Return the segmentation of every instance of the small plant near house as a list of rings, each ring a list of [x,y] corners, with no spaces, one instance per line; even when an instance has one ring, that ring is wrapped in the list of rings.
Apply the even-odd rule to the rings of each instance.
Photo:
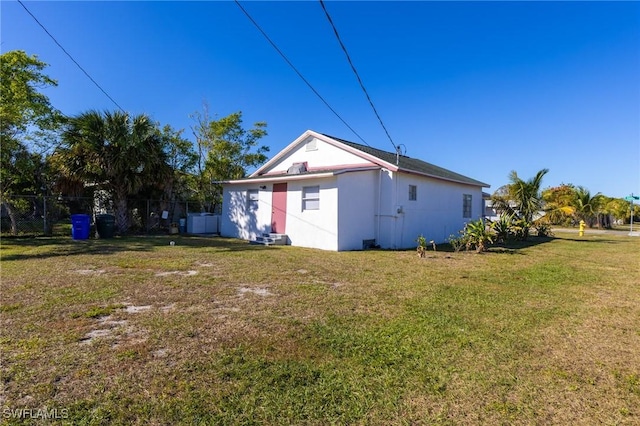
[[[482,219],[477,219],[479,220],[470,222],[465,227],[465,235],[467,238],[466,246],[468,250],[474,247],[477,253],[486,251],[488,244],[493,243],[494,235],[488,227],[487,227]]]
[[[460,236],[456,236],[452,234],[449,236],[448,241],[449,243],[456,253],[459,252],[464,246],[466,249],[467,243],[467,238],[464,234],[464,230],[460,231],[459,230]]]
[[[426,238],[422,235],[419,235],[416,241],[418,245],[416,249],[419,257],[423,258],[426,254],[427,248],[427,242]]]
[[[495,234],[495,239],[498,243],[502,243],[506,242],[512,233],[512,227],[513,215],[507,214],[502,214],[498,219],[494,221],[490,221],[490,226]]]
[[[418,245],[416,249],[419,257],[425,257],[428,249],[428,244],[430,244],[435,252],[436,250],[437,252],[437,247],[435,241],[433,240],[429,240],[428,243],[426,239],[421,233],[416,240],[418,244]]]

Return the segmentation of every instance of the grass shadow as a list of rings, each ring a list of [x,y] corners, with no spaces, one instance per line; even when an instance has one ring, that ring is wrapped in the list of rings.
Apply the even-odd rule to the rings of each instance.
[[[262,250],[275,248],[248,244],[246,241],[226,238],[174,235],[162,235],[160,236],[141,236],[117,237],[110,239],[98,239],[74,240],[69,237],[46,237],[14,238],[9,241],[3,240],[0,252],[0,260],[5,261],[52,258],[53,257],[65,257],[79,255],[109,255],[125,251],[142,252],[148,252],[156,250],[161,247],[170,246],[172,241],[175,246],[199,248],[217,248],[223,251],[232,252]],[[25,253],[22,249],[20,254],[4,253],[11,251],[12,247],[34,249],[29,253]]]
[[[509,240],[505,242],[490,244],[486,252],[482,252],[486,254],[496,253],[505,254],[525,254],[519,251],[521,250],[543,244],[559,239],[566,239],[549,236],[542,237],[535,236],[531,236],[526,240]],[[456,251],[452,245],[448,243],[441,244],[438,244],[436,251],[448,253],[456,253]],[[471,253],[476,251],[473,249],[467,251],[463,248],[457,251],[460,253],[467,252]],[[406,248],[408,249],[392,250],[390,251],[415,251],[415,248]],[[431,246],[427,247],[427,252],[432,252]],[[376,249],[382,251],[389,251],[391,250],[386,250]],[[604,240],[596,240],[600,242]]]
[[[615,244],[620,244],[621,242],[620,240],[604,239],[600,238],[596,239],[572,238],[566,238],[562,237],[564,238],[556,238],[565,241],[569,241],[581,243],[589,243],[593,244],[594,243]]]

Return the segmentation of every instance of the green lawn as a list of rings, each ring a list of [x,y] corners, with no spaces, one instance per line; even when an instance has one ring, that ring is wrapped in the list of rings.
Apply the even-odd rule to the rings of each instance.
[[[560,234],[555,237],[513,247],[494,248],[484,254],[430,251],[423,260],[412,251],[327,252],[289,247],[262,247],[220,238],[195,238],[159,237],[80,241],[65,239],[2,240],[0,334],[3,391],[0,395],[2,422],[20,423],[15,410],[26,409],[32,418],[48,410],[69,424],[303,424],[640,424],[640,237]]]
[[[622,231],[640,231],[640,223],[635,222],[632,224],[620,225],[616,225],[612,228],[615,230]]]

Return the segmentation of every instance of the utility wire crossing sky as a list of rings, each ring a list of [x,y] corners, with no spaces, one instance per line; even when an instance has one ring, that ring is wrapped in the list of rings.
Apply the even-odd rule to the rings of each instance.
[[[92,109],[122,109],[135,114],[146,113],[159,122],[188,131],[194,123],[191,115],[206,104],[219,117],[241,110],[247,127],[257,121],[267,121],[269,134],[261,141],[270,146],[273,156],[308,128],[385,150],[402,145],[408,155],[492,184],[491,192],[507,182],[511,169],[527,179],[543,168],[551,169],[542,182],[544,187],[571,183],[618,198],[640,192],[640,2],[96,2],[27,2],[3,1],[1,20],[2,52],[21,49],[51,65],[45,71],[60,84],[45,91],[55,107],[70,116]]]

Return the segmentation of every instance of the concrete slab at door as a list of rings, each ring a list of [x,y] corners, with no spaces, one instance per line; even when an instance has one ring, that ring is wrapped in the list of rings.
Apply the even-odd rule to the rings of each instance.
[[[283,234],[287,232],[285,231],[286,223],[287,192],[287,183],[273,184],[272,201],[272,207],[271,230],[272,233],[279,233]]]

